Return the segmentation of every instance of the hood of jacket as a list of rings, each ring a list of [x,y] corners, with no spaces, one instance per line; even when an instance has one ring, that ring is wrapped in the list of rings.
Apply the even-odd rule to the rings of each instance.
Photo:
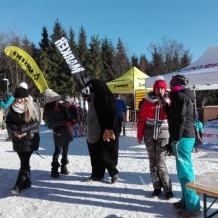
[[[146,96],[145,100],[146,100],[151,103],[153,104],[158,101],[159,97],[154,94],[156,93],[152,92],[150,92],[146,94]],[[162,97],[164,100],[165,101],[168,103],[169,103],[168,93],[166,91]]]
[[[170,92],[170,97],[171,97],[175,95],[179,92],[184,94],[188,96],[191,100],[193,102],[194,102],[195,96],[194,97],[194,92],[189,88],[184,88],[184,89],[174,92]]]

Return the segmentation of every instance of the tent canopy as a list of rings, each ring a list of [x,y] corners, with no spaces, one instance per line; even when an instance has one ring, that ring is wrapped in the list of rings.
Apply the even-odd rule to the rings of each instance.
[[[170,81],[172,78],[172,76],[179,75],[184,75],[188,78],[189,82],[188,86],[192,89],[197,90],[207,90],[218,89],[218,46],[214,46],[216,47],[209,47],[201,57],[192,64],[187,67],[177,71],[167,74],[163,75],[166,81],[168,86],[169,86]],[[146,78],[145,85],[145,86],[149,88],[153,87],[153,85],[156,79],[156,77],[148,77],[150,78]]]
[[[112,92],[115,93],[130,93],[141,92],[145,92],[145,79],[149,77],[144,73],[135,67],[133,67],[125,73],[120,77],[107,83],[107,85]]]

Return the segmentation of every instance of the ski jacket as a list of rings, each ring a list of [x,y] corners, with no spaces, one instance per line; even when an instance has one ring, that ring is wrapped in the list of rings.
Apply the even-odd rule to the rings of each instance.
[[[123,117],[123,112],[126,113],[127,109],[127,108],[126,104],[124,100],[120,98],[116,98],[116,102],[117,112],[117,116],[119,117]]]
[[[5,110],[12,104],[15,99],[13,96],[10,96],[8,99],[0,102],[1,107]]]
[[[168,114],[169,128],[170,136],[173,141],[179,141],[182,137],[189,138],[195,138],[194,126],[193,121],[193,111],[194,95],[190,88],[185,88],[179,91],[171,92],[170,91],[170,95],[171,103],[169,107]]]
[[[196,128],[196,129],[198,132],[202,132],[203,130],[203,125],[201,121],[200,120],[196,120],[195,122],[194,120],[194,124]]]
[[[18,113],[14,111],[12,107],[10,109],[6,118],[6,123],[8,128],[13,132],[13,131],[17,131],[20,133],[27,133],[27,135],[23,137],[19,138],[13,135],[12,133],[12,136],[13,150],[17,152],[24,152],[35,151],[39,149],[40,138],[39,133],[39,127],[41,120],[41,114],[39,106],[35,103],[33,103],[33,105],[37,113],[37,117],[38,117],[36,121],[32,120],[31,122],[27,123],[25,122],[24,117],[24,113]]]
[[[137,138],[143,138],[144,136],[145,127],[146,123],[152,124],[154,125],[159,123],[159,124],[163,123],[167,124],[167,119],[166,121],[167,116],[162,107],[162,105],[159,105],[158,102],[158,98],[155,94],[154,92],[151,92],[146,95],[146,98],[143,104],[142,105],[139,115],[138,126],[137,134]],[[166,102],[169,102],[169,100],[167,96],[167,94],[166,93],[163,97]]]
[[[69,144],[69,142],[73,140],[72,137],[72,135],[68,126],[66,126],[66,122],[67,118],[66,118],[64,110],[62,108],[58,108],[58,110],[56,109],[49,110],[45,110],[45,119],[51,127],[53,131],[53,135],[54,143],[55,146],[63,146]]]

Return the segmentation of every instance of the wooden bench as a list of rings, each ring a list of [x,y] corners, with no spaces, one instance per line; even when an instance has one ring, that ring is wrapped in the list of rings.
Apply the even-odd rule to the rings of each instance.
[[[195,192],[199,195],[203,194],[204,210],[204,216],[205,218],[209,218],[214,217],[217,213],[218,215],[218,209],[216,209],[216,211],[211,214],[207,216],[207,213],[209,210],[211,208],[218,198],[218,172],[213,172],[215,173],[209,173],[206,175],[199,178],[193,182],[187,183],[186,186],[188,188],[197,191]],[[210,205],[208,207],[207,204],[207,200],[208,198],[212,198],[214,199]]]

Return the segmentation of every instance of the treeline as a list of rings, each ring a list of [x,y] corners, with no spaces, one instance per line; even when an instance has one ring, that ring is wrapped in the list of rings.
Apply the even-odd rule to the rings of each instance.
[[[70,27],[68,33],[63,27],[60,22],[56,20],[53,27],[52,33],[48,33],[47,26],[42,27],[41,40],[37,46],[26,36],[22,37],[15,28],[6,33],[6,32],[0,33],[0,66],[1,86],[0,95],[4,94],[6,89],[5,85],[5,81],[1,80],[5,77],[9,79],[9,90],[13,93],[18,84],[22,81],[28,82],[30,94],[34,97],[42,97],[34,83],[26,74],[15,61],[4,54],[4,48],[11,45],[19,47],[26,51],[35,60],[42,72],[50,88],[54,90],[62,96],[68,95],[77,96],[80,90],[76,90],[76,85],[70,73],[70,70],[64,59],[51,40],[50,35],[54,34],[58,34],[68,39],[76,52],[84,68],[86,69],[89,79],[93,78],[97,78],[102,80],[108,82],[122,75],[133,66],[134,66],[149,76],[162,75],[181,69],[187,66],[191,63],[192,56],[189,49],[185,49],[183,43],[179,43],[174,40],[163,38],[161,42],[156,44],[152,43],[148,46],[148,54],[151,60],[148,60],[145,54],[141,54],[139,58],[133,54],[130,58],[128,55],[122,39],[118,38],[116,45],[113,45],[112,41],[107,37],[100,39],[98,35],[92,35],[88,42],[85,28],[81,26],[78,33],[78,40],[75,39],[75,32],[72,27]],[[128,105],[133,105],[133,95],[127,95],[126,98]],[[202,95],[206,97],[204,93]]]

